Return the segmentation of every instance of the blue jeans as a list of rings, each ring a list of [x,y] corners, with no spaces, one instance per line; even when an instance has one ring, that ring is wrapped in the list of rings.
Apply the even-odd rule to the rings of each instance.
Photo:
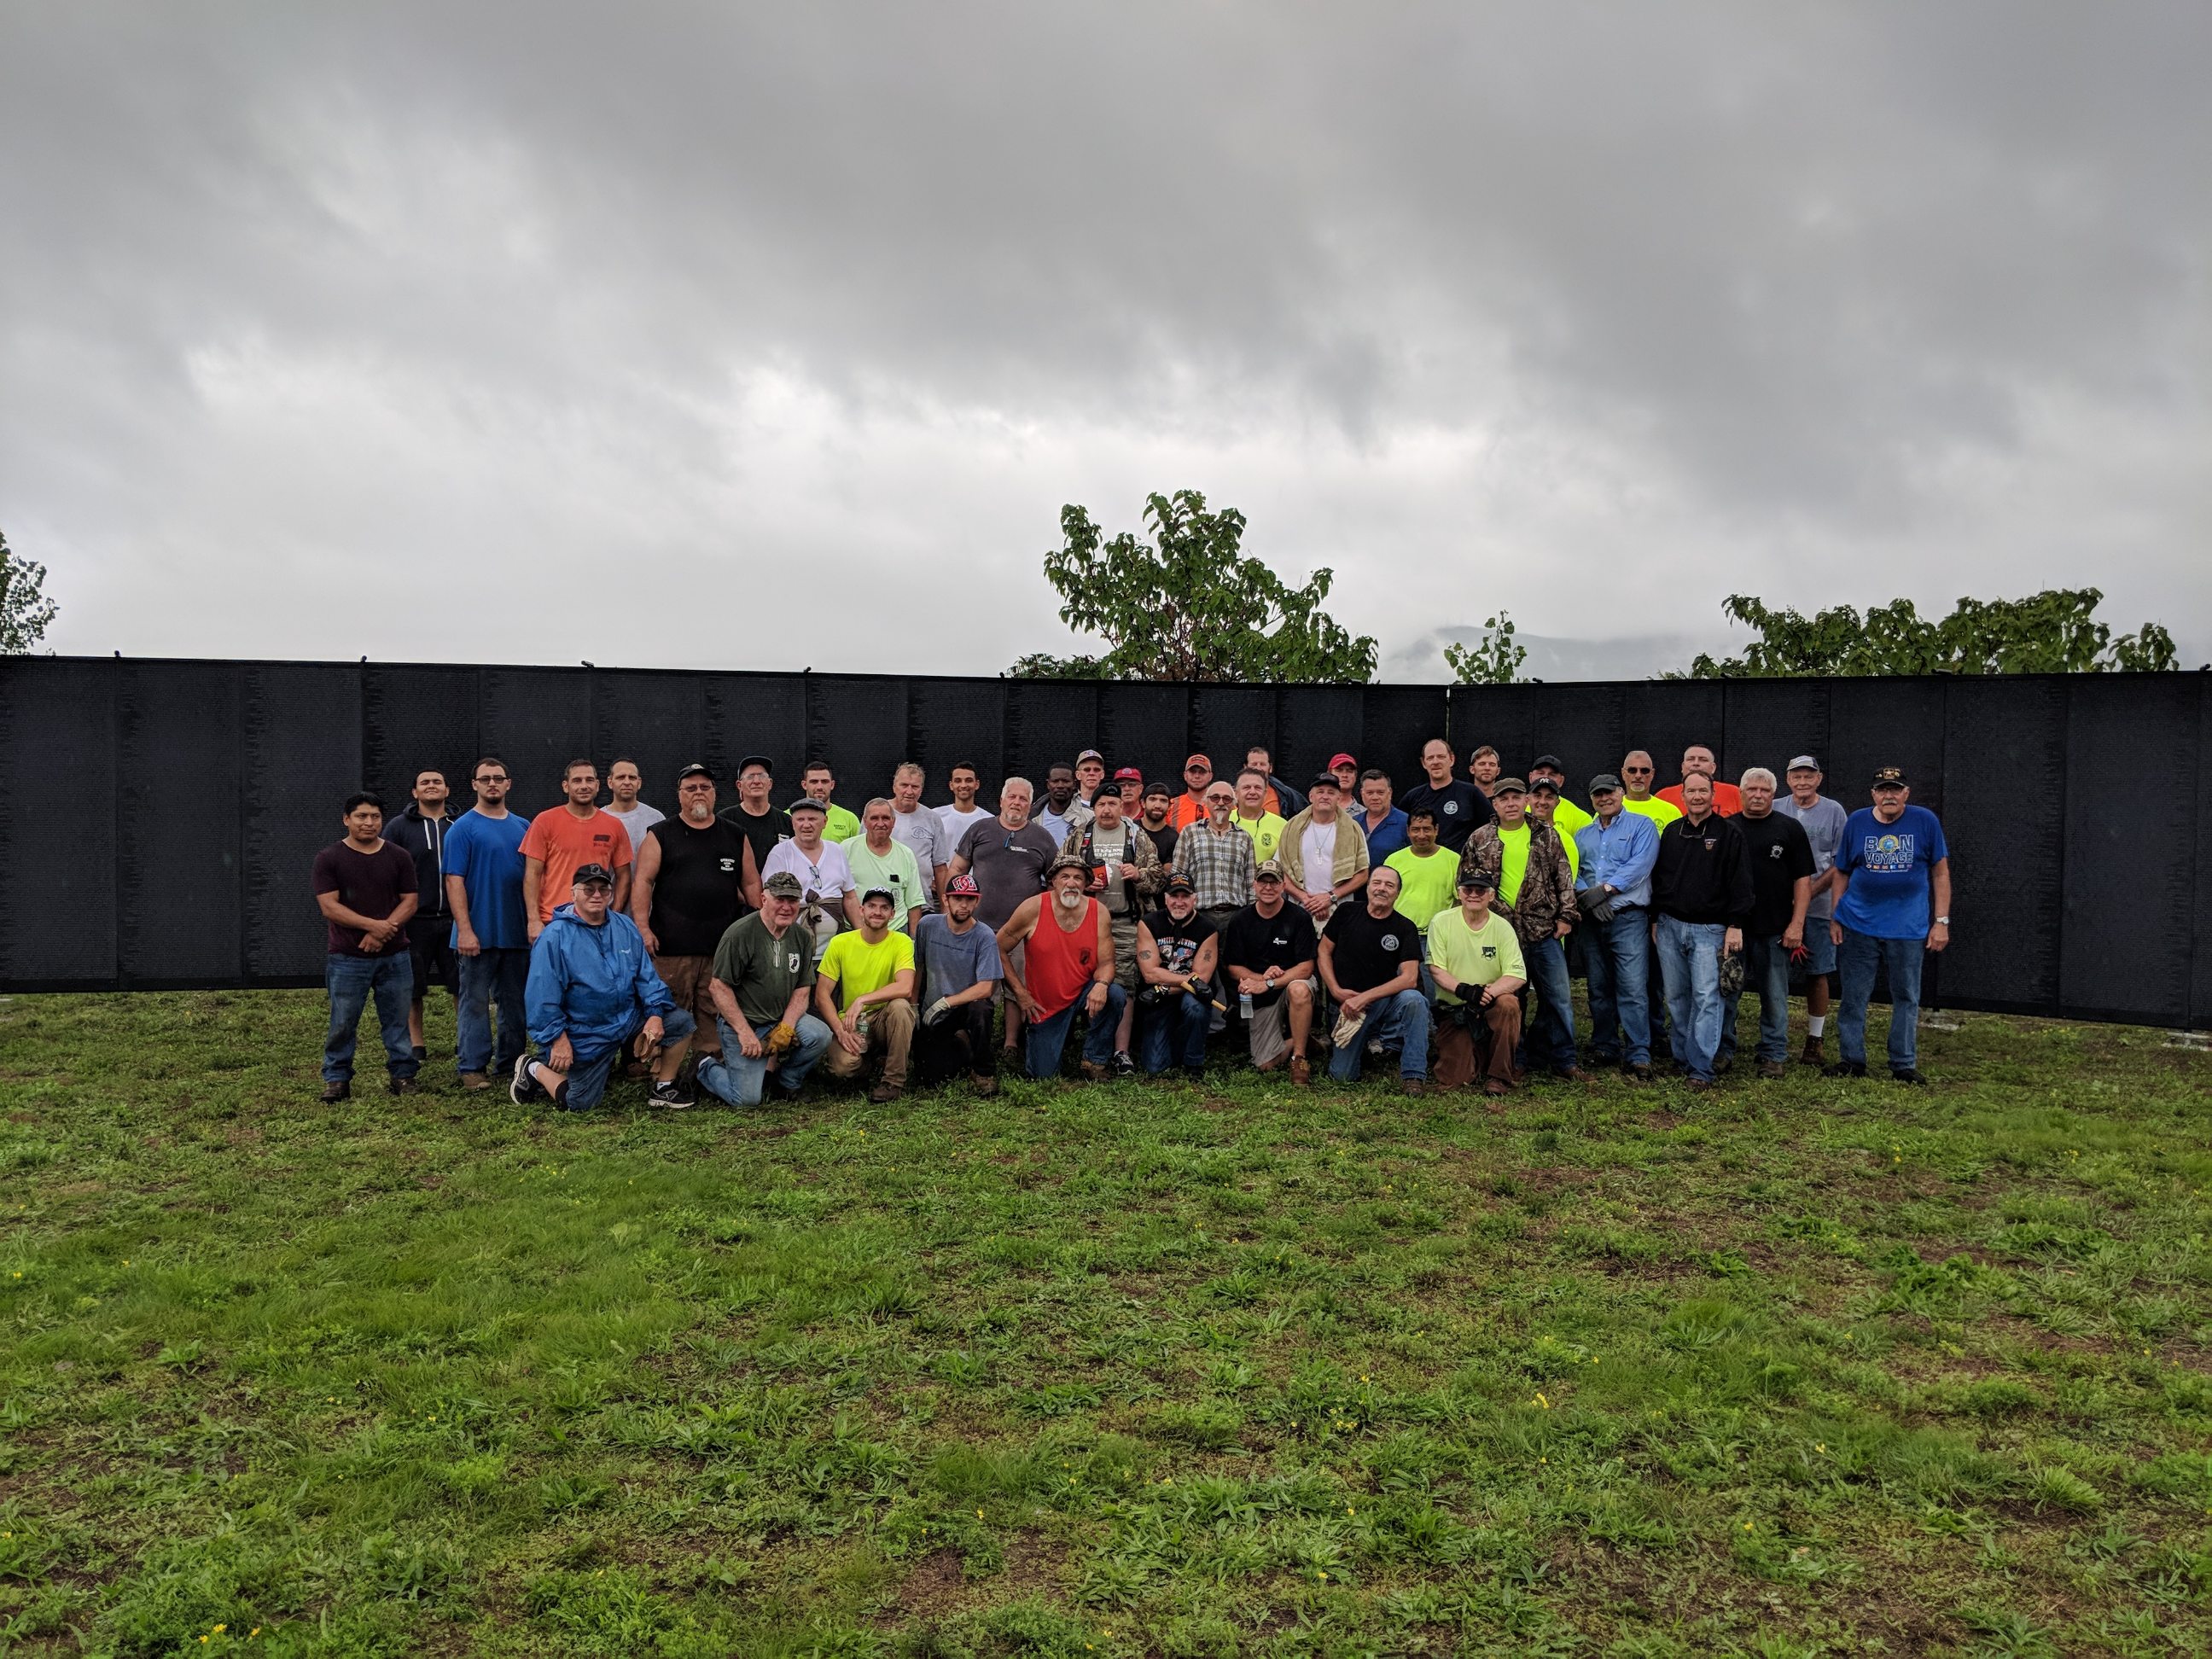
[[[1165,996],[1154,1005],[1139,1001],[1136,1021],[1140,1068],[1147,1074],[1158,1074],[1174,1062],[1190,1068],[1203,1066],[1212,1012],[1210,1005],[1186,991]]]
[[[475,957],[459,956],[459,988],[457,1008],[457,1069],[461,1073],[510,1073],[527,1043],[525,994],[530,957],[527,947],[484,948]],[[497,1047],[495,1054],[491,1010],[497,1006]]]
[[[1087,989],[1068,1006],[1040,1023],[1032,1023],[1026,1027],[1026,1074],[1035,1080],[1058,1075],[1063,1052],[1076,1012],[1085,1006],[1090,993]],[[1127,1000],[1127,993],[1118,983],[1108,985],[1106,1006],[1089,1022],[1083,1048],[1084,1060],[1092,1064],[1103,1066],[1112,1060],[1116,1028]]]
[[[1523,1048],[1528,1066],[1564,1071],[1575,1067],[1577,1056],[1571,986],[1564,942],[1553,936],[1522,946],[1528,981],[1538,997],[1538,1014],[1532,1029],[1524,1028]]]
[[[1790,956],[1779,933],[1764,937],[1747,934],[1745,939],[1744,980],[1742,994],[1724,998],[1721,1036],[1716,1058],[1717,1065],[1732,1060],[1737,1050],[1737,1027],[1741,995],[1757,993],[1760,1000],[1759,1035],[1756,1059],[1779,1064],[1788,1060]]]
[[[1726,932],[1723,923],[1691,923],[1662,915],[1657,918],[1656,940],[1671,1016],[1670,1048],[1674,1058],[1693,1078],[1711,1081],[1721,1036],[1722,1000],[1719,993],[1721,951]]]
[[[1646,973],[1650,945],[1648,911],[1640,907],[1620,907],[1607,922],[1592,925],[1585,936],[1588,988],[1593,1030],[1589,1049],[1595,1058],[1610,1062],[1622,1058],[1624,1039],[1628,1063],[1646,1066],[1650,1060],[1650,1034]]]
[[[576,1050],[568,1073],[563,1109],[584,1112],[596,1106],[603,1097],[615,1066],[626,1057],[649,1016],[640,1011],[622,1036],[606,1046],[588,1052]],[[686,1009],[678,1008],[663,1017],[664,1032],[658,1047],[665,1049],[687,1041],[696,1028],[696,1018]]]
[[[1431,1018],[1431,1006],[1417,989],[1405,989],[1375,1002],[1367,1008],[1359,1033],[1352,1042],[1337,1046],[1329,1060],[1329,1075],[1336,1081],[1347,1083],[1358,1079],[1366,1043],[1375,1040],[1399,1049],[1401,1077],[1418,1079],[1425,1077]]]
[[[414,1077],[418,1068],[410,1038],[408,1017],[414,984],[414,965],[403,943],[382,954],[366,956],[331,954],[326,957],[325,979],[331,1011],[321,1076],[325,1083],[349,1083],[353,1076],[359,1021],[373,995],[390,1077],[396,1081]]]
[[[702,1054],[694,1073],[697,1085],[731,1106],[746,1109],[759,1104],[766,1091],[768,1054],[748,1059],[741,1053],[738,1038],[726,1020],[717,1018],[722,1051],[720,1058]],[[779,1060],[776,1075],[787,1097],[797,1096],[808,1074],[824,1055],[834,1038],[829,1026],[816,1016],[805,1012],[795,1022],[796,1046]],[[755,1036],[764,1041],[777,1022],[755,1026]]]
[[[1846,1062],[1864,1063],[1868,1012],[1878,967],[1887,969],[1893,1008],[1887,1050],[1893,1072],[1917,1069],[1917,1028],[1925,945],[1923,936],[1900,939],[1880,939],[1846,929],[1838,952],[1840,984],[1837,1021],[1840,1058]]]

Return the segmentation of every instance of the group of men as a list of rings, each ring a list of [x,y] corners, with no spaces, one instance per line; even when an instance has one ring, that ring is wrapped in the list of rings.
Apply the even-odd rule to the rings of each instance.
[[[1598,1064],[1648,1080],[1658,1053],[1704,1090],[1734,1062],[1739,999],[1759,997],[1758,1073],[1784,1073],[1793,974],[1807,983],[1805,1060],[1838,1076],[1864,1076],[1866,1010],[1881,972],[1893,1005],[1887,1060],[1893,1078],[1914,1085],[1923,954],[1948,943],[1949,860],[1941,825],[1894,767],[1877,770],[1857,811],[1826,797],[1814,756],[1723,782],[1710,747],[1686,750],[1680,783],[1655,793],[1652,757],[1636,750],[1571,801],[1559,758],[1543,754],[1517,777],[1486,746],[1462,778],[1448,741],[1424,745],[1421,781],[1401,793],[1389,773],[1340,753],[1301,792],[1275,775],[1264,748],[1230,777],[1193,754],[1179,792],[1089,750],[1047,771],[1042,800],[1027,778],[1006,778],[988,806],[976,767],[951,768],[946,805],[924,805],[924,769],[908,762],[857,814],[837,803],[832,768],[810,761],[796,798],[778,807],[771,760],[744,757],[727,807],[703,763],[677,774],[674,817],[644,804],[637,765],[589,762],[564,769],[562,804],[526,820],[505,805],[514,779],[495,756],[472,769],[473,810],[449,817],[447,780],[426,769],[398,818],[365,792],[347,799],[343,839],[317,855],[313,882],[329,933],[324,1099],[347,1097],[361,1013],[374,1000],[393,1093],[420,1087],[422,996],[439,983],[456,997],[459,1083],[586,1110],[623,1066],[668,1107],[795,1095],[815,1071],[871,1084],[873,1102],[953,1078],[993,1091],[1005,1055],[1032,1079],[1057,1075],[1079,1021],[1085,1077],[1202,1070],[1212,1044],[1233,1042],[1259,1070],[1307,1082],[1319,1058],[1340,1082],[1390,1054],[1408,1092],[1472,1086],[1500,1097],[1538,1071],[1582,1082]],[[1579,1039],[1570,986],[1573,958],[1587,970],[1590,1030]],[[1839,1059],[1823,1049],[1834,977]]]

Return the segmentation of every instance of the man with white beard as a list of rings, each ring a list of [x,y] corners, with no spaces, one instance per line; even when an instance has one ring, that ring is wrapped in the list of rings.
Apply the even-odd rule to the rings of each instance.
[[[1048,890],[1024,901],[997,933],[1006,987],[1029,1024],[1025,1071],[1032,1079],[1057,1076],[1068,1032],[1079,1004],[1089,1018],[1081,1070],[1087,1079],[1107,1077],[1127,994],[1115,981],[1114,940],[1107,909],[1086,893],[1091,874],[1085,859],[1063,854],[1050,862]]]

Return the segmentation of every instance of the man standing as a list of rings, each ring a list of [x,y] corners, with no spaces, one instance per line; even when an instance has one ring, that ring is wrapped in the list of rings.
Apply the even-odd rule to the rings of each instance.
[[[1258,866],[1252,875],[1253,902],[1231,917],[1221,934],[1222,973],[1237,998],[1240,1018],[1247,1023],[1251,1056],[1258,1071],[1273,1072],[1288,1058],[1291,1081],[1303,1085],[1311,1079],[1306,1052],[1320,987],[1316,973],[1319,941],[1311,917],[1303,908],[1285,903],[1284,876],[1279,865],[1271,860]]]
[[[1579,848],[1573,833],[1581,824],[1568,828],[1561,816],[1574,805],[1563,798],[1559,784],[1548,776],[1530,779],[1526,811],[1528,821],[1550,825],[1558,835],[1577,883],[1579,879]],[[1575,809],[1582,823],[1589,822],[1589,815]]]
[[[1116,1075],[1128,1075],[1135,1070],[1129,1049],[1139,984],[1137,932],[1145,907],[1160,890],[1164,878],[1157,852],[1143,831],[1122,818],[1120,795],[1109,792],[1100,794],[1091,824],[1070,832],[1059,851],[1085,860],[1090,892],[1106,907],[1114,943],[1116,980],[1125,997],[1111,1062]]]
[[[977,922],[981,891],[973,876],[963,873],[949,879],[942,914],[924,916],[915,945],[924,1009],[916,1041],[916,1057],[925,1086],[964,1073],[979,1095],[992,1096],[997,1088],[990,1015],[1003,975],[994,933]]]
[[[1790,761],[1785,775],[1790,796],[1776,802],[1776,810],[1794,817],[1805,830],[1815,863],[1812,896],[1805,917],[1802,964],[1807,980],[1808,1034],[1800,1063],[1824,1066],[1823,1039],[1831,997],[1831,979],[1837,967],[1836,947],[1829,925],[1835,901],[1827,878],[1840,847],[1848,815],[1840,803],[1820,793],[1824,772],[1814,756],[1803,753]]]
[[[1354,805],[1362,801],[1359,786],[1362,775],[1356,758],[1347,751],[1340,751],[1331,757],[1327,769],[1338,781],[1340,808],[1347,811],[1353,810]]]
[[[1691,744],[1684,752],[1681,766],[1685,784],[1691,776],[1703,775],[1711,787],[1714,813],[1730,817],[1741,812],[1741,800],[1738,786],[1718,781],[1717,759],[1711,748],[1701,744]],[[1657,792],[1656,798],[1675,807],[1679,811],[1686,811],[1682,783]]]
[[[1564,840],[1571,843],[1581,828],[1591,822],[1591,814],[1565,796],[1566,774],[1559,757],[1548,754],[1540,756],[1531,763],[1528,778],[1532,798],[1546,780],[1551,781],[1557,805],[1552,820]]]
[[[1419,805],[1407,814],[1408,846],[1390,854],[1384,864],[1399,876],[1396,907],[1424,937],[1431,918],[1453,906],[1459,859],[1440,847],[1436,813],[1432,808]]]
[[[882,797],[868,800],[862,811],[863,837],[846,844],[844,850],[855,891],[862,894],[878,887],[894,896],[891,930],[912,939],[930,891],[912,850],[894,838],[898,815],[893,802]]]
[[[1285,819],[1267,809],[1265,802],[1270,792],[1266,773],[1248,767],[1236,779],[1237,825],[1253,841],[1255,860],[1263,862],[1278,856]]]
[[[1260,771],[1266,786],[1262,799],[1264,810],[1286,820],[1304,807],[1306,799],[1298,792],[1273,775],[1273,760],[1271,752],[1265,745],[1254,744],[1248,749],[1245,768]]]
[[[1188,757],[1183,770],[1185,792],[1176,799],[1171,815],[1171,826],[1180,832],[1204,820],[1210,815],[1206,801],[1214,775],[1209,757],[1202,753],[1194,753]]]
[[[801,787],[803,794],[820,803],[824,813],[823,840],[839,845],[857,838],[862,831],[859,818],[850,811],[835,804],[833,798],[836,781],[828,761],[817,758],[808,761],[802,771]]]
[[[450,828],[446,811],[450,791],[442,773],[427,768],[416,774],[410,806],[389,828],[386,837],[411,855],[417,871],[420,902],[407,927],[407,945],[413,973],[409,1024],[410,1043],[418,1065],[427,1058],[423,1023],[424,998],[432,983],[442,986],[451,997],[458,994],[459,967],[452,945],[453,921],[445,891],[444,847]]]
[[[1522,1022],[1518,994],[1527,978],[1516,929],[1492,910],[1493,892],[1487,875],[1476,869],[1461,877],[1457,907],[1435,917],[1429,932],[1427,967],[1438,992],[1438,1088],[1453,1090],[1471,1082],[1479,1067],[1485,1075],[1484,1091],[1493,1098],[1504,1096],[1512,1085]],[[1475,1032],[1479,1025],[1485,1036],[1479,1057]]]
[[[1321,926],[1369,883],[1370,850],[1364,836],[1342,811],[1338,782],[1333,772],[1318,773],[1310,786],[1309,804],[1283,828],[1280,858],[1291,894]],[[1418,951],[1408,952],[1418,961]]]
[[[1723,957],[1741,951],[1755,897],[1743,835],[1732,822],[1714,813],[1711,779],[1692,772],[1683,788],[1684,815],[1662,830],[1653,878],[1654,939],[1660,957],[1669,1008],[1671,1051],[1692,1090],[1711,1089],[1721,1033],[1722,1002],[1719,988]]]
[[[925,908],[933,910],[940,907],[945,884],[949,878],[951,842],[940,813],[920,805],[925,784],[925,773],[920,763],[908,760],[896,768],[891,799],[895,811],[892,836],[912,853],[924,887]]]
[[[1026,778],[1012,777],[1002,784],[999,815],[970,826],[954,848],[953,874],[973,874],[980,890],[979,921],[997,935],[1024,901],[1036,896],[1044,885],[1046,871],[1058,855],[1060,848],[1048,832],[1029,817],[1034,795],[1033,786]],[[1020,1041],[1023,1006],[1008,985],[1000,988],[1006,1010],[1005,1048],[1012,1054]]]
[[[349,1097],[358,1026],[364,1007],[373,996],[387,1058],[390,1091],[396,1095],[417,1092],[419,1062],[408,1039],[407,1012],[414,971],[405,947],[406,927],[420,901],[416,864],[404,849],[382,837],[383,811],[380,799],[364,791],[348,797],[343,811],[344,837],[316,854],[312,871],[313,890],[326,925],[325,981],[331,1010],[324,1056],[322,1101],[338,1102]]]
[[[1421,762],[1426,778],[1401,797],[1398,805],[1410,814],[1418,807],[1427,807],[1435,816],[1440,845],[1455,855],[1462,852],[1472,831],[1495,817],[1488,800],[1473,784],[1454,778],[1456,755],[1447,740],[1438,738],[1429,740],[1422,749]]]
[[[724,933],[762,895],[750,843],[740,828],[715,814],[716,787],[711,769],[695,761],[678,774],[678,817],[652,824],[639,851],[629,911],[675,1003],[693,1015],[696,1050],[703,1056],[720,1053],[712,984],[714,955]]]
[[[610,765],[606,783],[611,799],[605,811],[622,823],[629,835],[634,859],[647,831],[655,824],[665,820],[664,812],[641,801],[641,774],[635,760],[618,757]]]
[[[1056,1077],[1076,1010],[1080,1003],[1088,1018],[1081,1071],[1091,1080],[1104,1077],[1114,1053],[1112,1044],[1127,997],[1115,980],[1111,930],[1105,909],[1086,893],[1090,873],[1079,858],[1064,854],[1051,860],[1048,890],[1024,900],[996,935],[1006,984],[1029,1024],[1025,1073],[1034,1080]]]
[[[947,784],[951,796],[951,803],[935,809],[945,824],[950,847],[956,849],[968,830],[994,816],[990,809],[977,803],[981,775],[973,764],[961,762],[950,768]]]
[[[1364,903],[1345,903],[1330,915],[1318,945],[1318,966],[1322,983],[1336,1004],[1340,1018],[1328,1070],[1334,1081],[1346,1085],[1358,1079],[1366,1044],[1372,1041],[1399,1050],[1401,1087],[1407,1095],[1425,1094],[1431,1015],[1429,1004],[1419,988],[1420,957],[1416,931],[1396,909],[1397,875],[1386,866],[1367,883]]]
[[[1096,799],[1106,779],[1107,769],[1103,754],[1095,749],[1085,749],[1078,754],[1074,769],[1077,785],[1077,798],[1086,805],[1095,806]]]
[[[489,756],[477,760],[471,772],[477,805],[456,821],[443,841],[446,895],[453,921],[453,947],[459,961],[456,1062],[463,1089],[478,1092],[492,1086],[489,1068],[507,1075],[526,1043],[526,988],[530,954],[529,911],[524,893],[526,821],[505,806],[512,779],[502,760]],[[497,1012],[496,1050],[491,1018],[495,1001]]]
[[[1942,951],[1949,943],[1951,882],[1946,837],[1935,813],[1911,804],[1903,769],[1889,766],[1875,772],[1872,786],[1873,805],[1850,813],[1827,886],[1838,894],[1830,927],[1838,948],[1841,995],[1838,1022],[1839,1060],[1825,1072],[1826,1076],[1864,1077],[1867,1012],[1877,970],[1887,969],[1893,1008],[1887,1053],[1893,1080],[1917,1086],[1927,1081],[1917,1069],[1917,1032],[1923,951]]]
[[[788,834],[788,819],[772,804],[773,773],[769,757],[755,753],[740,760],[734,779],[738,801],[718,815],[744,833],[752,851],[755,867],[765,878],[768,860],[778,842]]]
[[[1174,865],[1179,833],[1170,818],[1174,793],[1164,782],[1152,782],[1142,788],[1139,826],[1152,842],[1164,868]]]
[[[1137,953],[1142,987],[1138,995],[1138,1039],[1140,1066],[1146,1075],[1158,1075],[1174,1060],[1194,1079],[1203,1073],[1219,949],[1217,932],[1199,911],[1194,884],[1188,876],[1178,872],[1167,878],[1162,906],[1140,921],[1137,936]]]
[[[1501,757],[1494,746],[1483,744],[1470,754],[1468,769],[1470,780],[1486,798],[1493,797],[1495,785],[1502,771]]]
[[[1790,965],[1792,956],[1801,954],[1815,864],[1808,839],[1800,823],[1790,815],[1775,811],[1776,780],[1770,769],[1753,767],[1742,775],[1740,787],[1743,805],[1734,823],[1743,837],[1752,874],[1754,904],[1745,927],[1744,989],[1759,992],[1761,1012],[1757,1060],[1759,1076],[1774,1079],[1785,1075],[1788,1046]],[[1717,1066],[1723,1070],[1737,1048],[1735,1029],[1741,992],[1724,997]]]
[[[1218,934],[1253,901],[1256,864],[1250,838],[1236,827],[1233,818],[1235,798],[1230,784],[1218,780],[1209,786],[1206,799],[1210,816],[1181,832],[1176,845],[1175,872],[1188,876],[1194,884],[1197,906]],[[1223,1030],[1227,1017],[1217,1014],[1211,1029]],[[1224,974],[1222,1001],[1229,1000],[1228,982]]]
[[[1667,824],[1682,815],[1680,807],[1650,793],[1656,777],[1655,764],[1648,750],[1631,750],[1624,758],[1620,774],[1625,784],[1623,807],[1647,819],[1657,830],[1663,830]]]
[[[816,1016],[832,1029],[834,1042],[823,1066],[830,1075],[846,1080],[860,1076],[870,1052],[882,1053],[882,1075],[867,1097],[871,1103],[890,1103],[902,1097],[915,1025],[914,945],[910,936],[890,929],[899,896],[880,887],[870,887],[861,895],[860,927],[833,939],[817,969],[815,994]]]
[[[1133,823],[1141,817],[1144,781],[1141,771],[1133,766],[1116,769],[1112,775],[1111,787],[1122,799],[1124,817]]]
[[[1362,809],[1353,819],[1367,843],[1370,865],[1379,865],[1410,844],[1406,812],[1393,804],[1392,782],[1388,772],[1372,767],[1358,775],[1357,797]]]
[[[1460,861],[1459,878],[1479,873],[1498,897],[1518,941],[1523,966],[1518,976],[1534,985],[1539,999],[1538,1018],[1523,1037],[1528,1066],[1545,1066],[1570,1081],[1588,1081],[1577,1063],[1571,995],[1564,941],[1578,919],[1574,894],[1574,868],[1553,826],[1527,816],[1527,789],[1519,778],[1500,777],[1492,787],[1492,799],[1499,820],[1475,831]]]
[[[653,1055],[650,1099],[657,1105],[680,1109],[694,1103],[691,1094],[675,1080],[695,1024],[690,1012],[679,1007],[653,968],[641,932],[631,919],[614,908],[615,876],[602,865],[586,864],[574,872],[571,902],[557,907],[532,949],[526,992],[530,1033],[543,1058],[534,1060],[526,1054],[516,1061],[510,1093],[518,1106],[544,1094],[560,1110],[586,1111],[600,1102],[614,1066],[626,1051],[641,1061]]]
[[[612,872],[617,909],[626,901],[634,859],[629,836],[620,822],[596,806],[599,775],[592,762],[581,758],[570,762],[562,774],[566,804],[541,811],[532,820],[523,840],[525,896],[529,915],[529,934],[532,945],[573,889],[577,870],[590,864]]]
[[[1077,799],[1077,782],[1073,767],[1067,763],[1055,763],[1048,769],[1045,805],[1035,813],[1036,823],[1053,837],[1056,847],[1065,842],[1069,833],[1089,824],[1091,810]]]
[[[1601,773],[1589,781],[1589,797],[1595,816],[1576,836],[1581,855],[1576,903],[1589,927],[1585,941],[1589,996],[1593,1028],[1589,1053],[1597,1064],[1623,1062],[1634,1079],[1650,1081],[1651,1032],[1647,976],[1652,945],[1649,916],[1652,873],[1658,854],[1657,830],[1648,817],[1626,810],[1621,778]]]
[[[717,945],[711,989],[720,1027],[720,1054],[702,1056],[695,1069],[697,1085],[732,1107],[749,1108],[761,1103],[769,1070],[775,1069],[786,1099],[793,1098],[833,1041],[830,1028],[807,1011],[815,981],[813,939],[799,920],[804,892],[797,877],[780,871],[763,878],[762,908],[732,925]]]
[[[824,838],[829,808],[819,798],[807,793],[793,801],[785,811],[793,832],[790,839],[779,842],[771,853],[763,877],[782,872],[799,880],[803,894],[803,923],[813,941],[817,958],[842,927],[859,926],[859,906],[844,847]]]

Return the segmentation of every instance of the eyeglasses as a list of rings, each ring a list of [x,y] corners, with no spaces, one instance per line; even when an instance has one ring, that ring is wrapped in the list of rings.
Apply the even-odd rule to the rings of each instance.
[[[1209,766],[1194,764],[1187,766],[1184,769],[1187,775],[1210,775],[1212,769]]]
[[[502,773],[493,775],[477,775],[472,781],[477,783],[503,782],[509,781],[507,775]]]
[[[1648,767],[1623,767],[1624,774],[1629,775],[1650,775],[1655,769]]]

